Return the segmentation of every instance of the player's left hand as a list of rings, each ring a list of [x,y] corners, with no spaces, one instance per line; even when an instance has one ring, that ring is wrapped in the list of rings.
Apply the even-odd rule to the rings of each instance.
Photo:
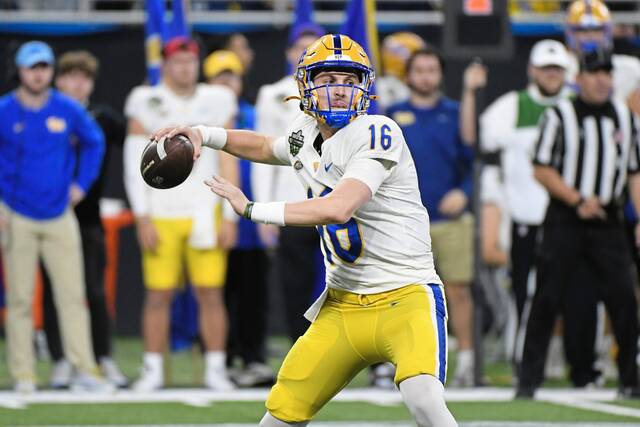
[[[640,222],[639,220],[636,224],[635,229],[635,239],[636,247],[640,249]]]
[[[205,184],[209,186],[212,192],[228,200],[236,213],[241,216],[243,215],[245,208],[249,201],[242,191],[237,187],[222,177],[214,175],[211,180],[205,180]]]
[[[477,89],[485,87],[487,84],[487,71],[486,67],[482,64],[478,62],[472,62],[465,70],[463,80],[465,90],[473,91]]]
[[[69,189],[69,193],[70,201],[71,206],[74,207],[78,204],[84,199],[85,195],[84,191],[81,187],[74,183],[72,183]]]
[[[218,232],[218,239],[217,246],[222,249],[228,250],[232,249],[235,245],[237,241],[237,223],[233,221],[227,220],[223,220],[221,224],[220,228]]]
[[[440,203],[438,208],[440,213],[445,216],[450,217],[456,217],[460,215],[463,211],[467,205],[468,200],[466,194],[462,190],[458,189],[454,189],[445,194]]]

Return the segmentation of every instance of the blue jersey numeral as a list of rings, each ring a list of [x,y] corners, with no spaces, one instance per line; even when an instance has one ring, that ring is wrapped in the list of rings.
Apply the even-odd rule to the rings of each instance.
[[[331,265],[336,265],[332,255],[334,254],[341,260],[348,263],[353,263],[361,256],[363,245],[359,227],[355,219],[352,218],[344,224],[330,224],[316,227],[320,236],[323,247],[327,260]],[[329,188],[325,188],[320,195],[321,198],[333,190]],[[309,199],[313,197],[311,190],[309,189],[307,194]]]
[[[390,147],[392,142],[392,138],[390,134],[391,128],[385,124],[381,126],[380,133],[380,145],[384,150],[388,150]],[[375,150],[376,138],[376,134],[375,125],[371,124],[369,128],[371,135],[371,141],[370,148]]]

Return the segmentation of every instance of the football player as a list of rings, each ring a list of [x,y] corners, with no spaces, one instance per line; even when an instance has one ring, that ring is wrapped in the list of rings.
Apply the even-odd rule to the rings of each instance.
[[[409,98],[410,91],[406,84],[406,63],[410,56],[415,52],[428,46],[423,39],[415,33],[407,32],[398,32],[389,35],[383,40],[381,53],[382,61],[383,75],[376,79],[376,90],[379,98],[378,103],[384,111],[393,104],[405,101]]]
[[[143,275],[146,292],[143,314],[144,355],[141,376],[132,386],[134,391],[147,392],[162,388],[165,382],[162,353],[165,349],[169,333],[171,305],[176,291],[187,278],[192,285],[199,308],[199,324],[205,351],[204,383],[210,390],[225,391],[235,388],[227,376],[225,346],[227,325],[223,294],[227,262],[227,249],[235,244],[237,217],[228,207],[220,216],[220,200],[203,197],[202,179],[210,173],[212,167],[231,180],[239,181],[236,160],[227,154],[211,151],[204,154],[187,180],[177,188],[166,190],[154,189],[145,184],[139,171],[140,159],[147,141],[145,136],[162,123],[205,123],[222,126],[233,123],[237,110],[236,96],[229,88],[219,85],[198,84],[199,50],[196,41],[183,37],[176,37],[167,42],[163,49],[163,78],[161,84],[154,86],[140,86],[133,89],[126,102],[125,113],[128,119],[128,133],[124,146],[124,185],[135,217],[137,236],[142,252]]]
[[[298,226],[316,226],[320,234],[326,269],[326,289],[305,315],[313,324],[295,344],[284,361],[266,404],[268,411],[259,425],[268,427],[303,426],[362,369],[373,363],[388,361],[397,366],[395,381],[418,426],[457,426],[444,401],[444,388],[447,358],[446,305],[441,281],[435,270],[430,244],[428,213],[421,202],[414,163],[398,125],[387,117],[367,114],[374,75],[369,59],[363,48],[344,34],[322,36],[305,50],[295,72],[303,112],[291,124],[285,136],[274,138],[252,132],[203,126],[163,128],[152,135],[153,140],[184,133],[194,144],[197,157],[201,145],[259,162],[292,166],[309,197],[308,201],[258,203],[250,202],[237,187],[217,175],[207,183],[213,192],[227,199],[237,213],[256,222]]]
[[[568,71],[568,81],[573,83],[578,70],[577,54],[583,51],[590,51],[601,45],[607,48],[613,48],[612,22],[610,13],[605,3],[600,0],[575,0],[567,10],[565,30],[567,46],[573,54]],[[613,54],[613,76],[614,96],[626,101],[631,109],[636,113],[640,113],[640,59],[627,55]]]

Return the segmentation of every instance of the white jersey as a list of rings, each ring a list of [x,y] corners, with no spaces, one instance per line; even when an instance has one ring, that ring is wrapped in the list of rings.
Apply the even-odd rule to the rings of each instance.
[[[274,83],[262,86],[259,91],[256,104],[256,132],[263,134],[273,136],[283,135],[291,124],[300,113],[299,101],[293,100],[287,102],[283,101],[287,96],[298,95],[298,88],[293,76],[286,76]],[[305,200],[306,196],[302,188],[296,185],[291,185],[295,180],[295,174],[291,168],[264,164],[255,164],[252,174],[252,185],[254,189],[254,199],[259,202],[284,201],[291,202]]]
[[[612,59],[613,69],[612,73],[613,81],[613,95],[617,98],[626,102],[628,98],[634,90],[640,89],[640,60],[633,56],[617,54],[613,54]],[[567,81],[573,84],[579,68],[578,61],[575,54],[570,55],[570,65],[567,71]]]
[[[500,166],[488,165],[483,168],[480,198],[484,202],[492,202],[498,205],[506,204],[508,213],[515,222],[530,225],[540,225],[544,219],[548,203],[548,192],[534,177],[532,159],[539,133],[538,119],[545,106],[557,105],[558,100],[569,97],[570,89],[562,90],[557,97],[544,97],[535,85],[531,84],[526,88],[526,94],[522,91],[511,91],[497,98],[480,116],[480,138],[483,151],[500,153]]]
[[[219,156],[216,150],[202,150],[200,158],[196,161],[192,172],[185,182],[174,188],[162,190],[152,188],[145,184],[140,173],[140,161],[145,144],[133,145],[127,141],[124,150],[125,185],[132,209],[136,216],[148,215],[155,218],[194,218],[194,228],[192,241],[193,247],[211,247],[215,241],[215,228],[212,223],[212,210],[221,200],[209,190],[202,180],[208,179],[219,171]],[[128,118],[139,122],[149,134],[161,128],[174,125],[191,125],[204,124],[212,126],[225,126],[237,113],[237,102],[234,93],[224,86],[198,84],[195,93],[189,97],[179,97],[166,86],[161,84],[156,86],[139,86],[132,91],[125,104],[125,113]]]
[[[329,193],[344,178],[359,178],[349,170],[352,161],[362,159],[380,159],[389,165],[388,174],[371,199],[357,210],[352,218],[345,224],[320,226],[321,245],[325,258],[327,287],[363,294],[384,292],[412,284],[442,283],[435,270],[431,247],[428,212],[421,202],[415,166],[399,126],[390,118],[383,116],[360,116],[322,143],[322,156],[312,146],[319,134],[316,120],[301,113],[289,128],[285,137],[278,139],[274,151],[282,161],[291,164],[309,197],[321,197]]]
[[[403,102],[409,99],[410,95],[410,90],[404,82],[395,76],[391,75],[386,75],[376,79],[376,90],[378,97],[377,101],[380,107],[384,110],[397,103]]]

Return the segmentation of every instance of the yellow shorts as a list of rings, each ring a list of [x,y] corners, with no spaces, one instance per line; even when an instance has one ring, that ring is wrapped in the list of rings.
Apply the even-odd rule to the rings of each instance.
[[[183,284],[185,268],[190,283],[197,287],[220,287],[224,285],[227,263],[227,252],[221,249],[197,249],[190,247],[188,243],[191,231],[192,219],[154,219],[153,221],[158,233],[158,244],[155,251],[143,251],[143,273],[145,285],[150,290],[169,290],[179,287]]]
[[[435,222],[430,225],[430,232],[432,243],[432,249],[437,272],[445,283],[470,284],[473,276],[473,216],[468,213],[464,213],[460,218]]]
[[[411,285],[392,291],[370,295],[362,295],[335,290],[331,290],[317,318],[302,337],[297,340],[285,359],[266,402],[266,407],[273,416],[287,422],[300,422],[309,420],[362,369],[377,362],[388,361],[396,366],[395,383],[399,384],[405,379],[421,374],[433,375],[445,384],[447,356],[446,304],[442,287],[438,285]]]

